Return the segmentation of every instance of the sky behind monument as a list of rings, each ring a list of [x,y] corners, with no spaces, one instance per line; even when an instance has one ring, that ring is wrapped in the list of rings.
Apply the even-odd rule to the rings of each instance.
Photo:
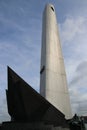
[[[7,113],[6,102],[5,90],[7,87],[7,65],[9,66],[15,71],[28,83],[35,89],[39,92],[39,84],[40,74],[39,76],[40,68],[40,59],[41,43],[42,21],[42,14],[46,3],[51,3],[54,5],[58,22],[60,37],[63,53],[65,64],[68,83],[69,90],[71,99],[73,113],[77,112],[82,113],[84,112],[87,116],[87,0],[81,1],[83,0],[70,1],[72,0],[36,0],[38,1],[32,0],[0,0],[0,122],[9,119],[9,117]]]

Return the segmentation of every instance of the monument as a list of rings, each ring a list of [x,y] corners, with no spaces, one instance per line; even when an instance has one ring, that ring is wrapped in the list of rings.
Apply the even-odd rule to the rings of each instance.
[[[42,96],[38,93],[29,85],[19,76],[9,67],[8,68],[8,88],[6,91],[8,112],[11,118],[11,121],[7,122],[3,122],[1,126],[0,125],[0,130],[69,130],[69,126],[68,121],[70,120],[66,120],[65,116],[66,114],[66,117],[70,118],[70,114],[69,99],[68,91],[66,85],[66,78],[65,73],[64,66],[61,49],[58,36],[56,19],[55,16],[55,11],[53,5],[48,5],[46,6],[44,14],[43,30],[42,45],[41,72],[40,70],[41,76],[41,92]],[[66,104],[67,107],[65,107],[65,102]]]
[[[54,5],[49,4],[45,7],[44,11],[43,16],[42,40],[41,60],[40,80],[40,94],[45,98],[58,109],[65,115],[66,119],[70,119],[72,117],[71,112],[70,102],[68,90],[66,78],[65,68],[64,66],[64,62],[61,49],[59,34],[58,29],[56,17],[55,10],[53,6]]]

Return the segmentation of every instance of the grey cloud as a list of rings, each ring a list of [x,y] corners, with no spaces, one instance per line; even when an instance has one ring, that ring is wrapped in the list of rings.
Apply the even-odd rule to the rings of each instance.
[[[82,61],[84,62],[81,62],[78,66],[76,70],[77,74],[79,72],[83,73],[87,73],[87,61]]]
[[[87,79],[87,61],[84,61],[82,62],[77,66],[75,74],[76,75],[72,80],[69,85],[72,86],[75,84],[79,83],[77,82],[83,82],[81,81]]]
[[[71,100],[73,109],[73,112],[77,112],[79,114],[87,114],[87,106],[86,108],[87,104],[87,87],[86,89],[87,85],[87,61],[84,61],[80,63],[77,67],[75,73],[75,77],[73,78],[72,79],[69,85],[70,89]]]
[[[87,114],[87,100],[83,101],[85,102],[79,102],[78,104],[77,111],[80,116],[82,115],[86,116]]]

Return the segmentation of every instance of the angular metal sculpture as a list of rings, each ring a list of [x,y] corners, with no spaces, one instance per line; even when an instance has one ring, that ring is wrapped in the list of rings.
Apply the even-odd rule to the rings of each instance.
[[[20,122],[43,122],[47,124],[51,124],[55,126],[62,126],[66,125],[66,121],[63,114],[58,110],[50,103],[38,93],[29,85],[21,78],[10,68],[8,66],[8,90],[6,91],[7,93],[7,101],[8,111],[10,115],[13,120],[13,121]]]
[[[45,7],[43,15],[43,21],[42,38],[42,44],[41,59],[41,63],[40,80],[40,94],[44,97],[52,104],[64,114],[67,119],[70,119],[72,117],[71,112],[70,102],[68,90],[66,78],[65,68],[64,66],[64,62],[61,49],[59,34],[58,29],[56,17],[55,10],[53,6],[54,5],[49,4]]]

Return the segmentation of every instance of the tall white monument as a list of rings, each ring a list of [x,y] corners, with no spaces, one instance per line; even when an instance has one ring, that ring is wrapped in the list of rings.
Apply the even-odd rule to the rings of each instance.
[[[68,90],[66,78],[65,68],[64,66],[64,62],[61,49],[60,40],[59,35],[57,22],[55,13],[55,9],[54,9],[53,5],[49,4],[47,5],[46,6],[43,15],[43,21],[42,38],[42,42],[41,59],[41,63],[40,80],[40,94],[48,100],[52,104],[63,113],[65,114],[66,119],[72,118],[71,117],[71,111],[69,95]]]

